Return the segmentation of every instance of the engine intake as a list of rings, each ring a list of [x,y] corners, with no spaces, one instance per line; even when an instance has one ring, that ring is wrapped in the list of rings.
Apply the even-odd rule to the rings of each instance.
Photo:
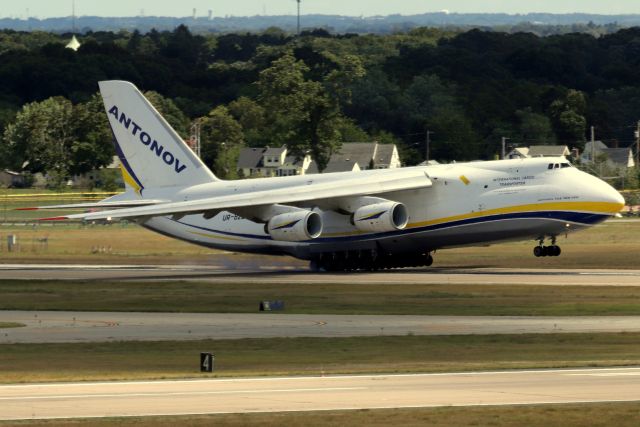
[[[360,230],[370,232],[386,232],[404,229],[408,222],[408,215],[406,207],[401,203],[389,201],[380,203],[363,206],[355,211],[352,217],[352,223]]]
[[[274,240],[296,242],[314,239],[321,235],[323,227],[322,218],[318,213],[309,211],[295,211],[274,216],[268,222],[265,227],[267,232]]]

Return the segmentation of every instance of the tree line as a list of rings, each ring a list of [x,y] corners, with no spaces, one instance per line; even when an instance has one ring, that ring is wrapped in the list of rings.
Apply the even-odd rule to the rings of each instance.
[[[512,145],[564,144],[582,150],[590,127],[595,126],[597,138],[611,145],[630,147],[640,114],[640,28],[631,28],[597,38],[586,33],[540,37],[530,33],[511,34],[476,30],[461,32],[427,28],[387,35],[332,34],[320,28],[294,36],[274,27],[260,33],[212,35],[195,34],[183,25],[172,31],[128,32],[89,32],[79,38],[83,46],[76,52],[64,47],[71,35],[7,31],[0,32],[0,167],[65,177],[108,164],[113,154],[107,120],[96,92],[98,80],[125,79],[137,84],[186,140],[193,122],[201,126],[202,158],[220,177],[235,178],[235,161],[241,146],[287,146],[299,157],[309,152],[322,168],[342,142],[397,143],[407,165],[424,161],[426,132],[431,136],[431,158],[444,162],[494,158],[500,151],[500,138],[507,137]]]

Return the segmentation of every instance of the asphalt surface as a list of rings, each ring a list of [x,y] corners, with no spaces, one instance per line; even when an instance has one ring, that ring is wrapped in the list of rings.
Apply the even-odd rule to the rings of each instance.
[[[158,313],[25,311],[0,311],[0,322],[21,322],[27,327],[0,329],[0,343],[40,343],[185,340],[294,337],[400,336],[409,335],[442,335],[552,333],[631,332],[640,332],[640,316],[578,316],[574,317],[510,316],[428,316],[406,315],[310,315],[265,313],[259,314]]]
[[[212,266],[178,265],[150,266],[116,265],[44,265],[0,264],[0,275],[1,279],[48,280],[52,279],[65,280],[192,280],[229,283],[254,281],[258,280],[263,283],[375,283],[392,284],[396,283],[409,284],[479,284],[543,285],[616,286],[640,286],[640,270],[594,270],[582,269],[564,270],[554,269],[446,268],[413,269],[378,272],[336,273],[316,273],[301,269],[264,268],[234,269]]]
[[[105,417],[234,413],[430,407],[447,406],[515,405],[532,404],[640,401],[640,368],[624,368],[620,369],[590,369],[492,372],[447,374],[378,375],[177,381],[93,383],[39,384],[0,386],[0,420],[43,419],[86,417]]]

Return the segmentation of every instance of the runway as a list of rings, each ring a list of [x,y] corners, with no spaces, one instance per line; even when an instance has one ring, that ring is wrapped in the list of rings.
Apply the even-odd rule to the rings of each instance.
[[[399,336],[414,335],[520,334],[551,333],[640,332],[640,316],[576,316],[572,317],[512,316],[428,316],[406,315],[338,315],[254,314],[163,313],[21,311],[0,311],[0,322],[20,322],[27,327],[0,329],[0,344],[21,343],[40,343],[185,340],[297,337]]]
[[[0,264],[0,274],[3,279],[32,280],[149,280],[157,281],[168,280],[194,280],[207,282],[242,283],[258,280],[263,283],[325,283],[414,284],[466,284],[491,285],[498,284],[521,285],[548,285],[553,286],[564,285],[587,286],[640,286],[640,270],[594,270],[584,269],[562,270],[558,269],[478,268],[463,267],[457,268],[445,268],[411,269],[377,272],[339,273],[316,273],[302,269],[265,268],[231,269],[221,266],[181,265],[146,266],[121,265],[42,265]]]
[[[265,412],[345,410],[357,409],[406,408],[449,406],[514,405],[532,404],[640,401],[640,368],[623,368],[619,369],[587,369],[434,374],[382,375],[239,379],[173,381],[12,385],[0,387],[0,420],[45,419],[88,417],[107,417]]]

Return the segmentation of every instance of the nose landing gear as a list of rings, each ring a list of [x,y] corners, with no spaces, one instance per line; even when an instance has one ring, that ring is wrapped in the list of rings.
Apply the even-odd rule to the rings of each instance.
[[[534,248],[533,253],[535,257],[555,257],[560,256],[561,252],[561,248],[556,244],[556,238],[552,237],[550,246],[544,246],[544,238],[540,238],[540,244]]]

